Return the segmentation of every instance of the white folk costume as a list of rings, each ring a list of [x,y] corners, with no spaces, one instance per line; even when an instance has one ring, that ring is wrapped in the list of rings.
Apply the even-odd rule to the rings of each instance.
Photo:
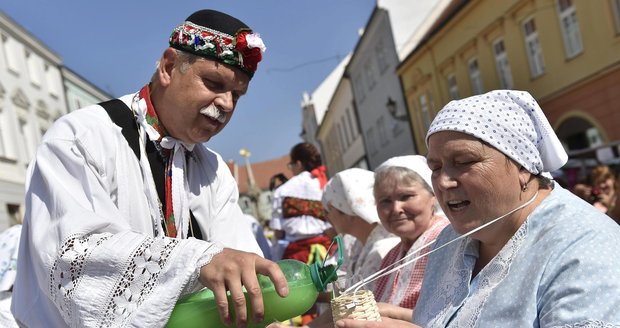
[[[339,276],[344,277],[344,287],[349,287],[362,279],[372,275],[378,271],[384,258],[393,247],[400,242],[400,238],[389,232],[383,227],[378,216],[373,192],[374,182],[374,172],[358,168],[352,168],[338,172],[325,186],[322,198],[323,206],[328,210],[330,205],[347,215],[354,216],[374,226],[366,238],[364,245],[357,238],[349,249],[345,250],[346,257]],[[374,280],[365,285],[368,290],[373,290],[375,285]]]
[[[172,201],[177,220],[171,220],[179,238],[172,238],[163,227],[164,216],[146,152],[147,145],[152,145],[153,134],[144,123],[144,91],[119,98],[137,118],[139,134],[139,161],[121,130],[101,106],[95,105],[73,112],[59,119],[45,134],[28,169],[25,217],[20,247],[12,311],[24,327],[106,327],[110,326],[161,327],[166,323],[175,303],[180,296],[202,287],[198,280],[199,270],[225,247],[261,254],[249,225],[243,220],[238,201],[237,185],[221,156],[201,144],[187,145],[165,136],[158,145],[175,149],[175,154],[168,160],[172,162]],[[230,49],[252,31],[246,30],[235,37],[206,28],[200,30],[198,25],[187,26],[193,21],[218,21],[218,28],[231,22],[233,27],[243,23],[225,14],[207,10],[194,13],[185,23],[182,38],[177,28],[169,40],[172,46],[239,67],[251,77],[258,63],[235,50],[231,60]],[[193,33],[192,45],[203,47],[194,51],[177,43],[184,42]],[[217,49],[210,54],[199,53],[206,43]],[[204,240],[186,237],[193,234],[198,229]],[[190,211],[197,225],[191,224],[188,218]],[[218,42],[227,43],[222,47],[212,45]]]
[[[315,246],[322,245],[321,250],[330,246],[331,239],[322,233],[332,225],[325,221],[325,213],[321,201],[321,197],[323,192],[321,184],[318,178],[310,172],[303,171],[286,182],[275,190],[272,201],[273,207],[272,218],[270,222],[270,229],[285,231],[285,240],[289,242],[282,258],[290,258],[299,260],[303,262],[307,262]]]

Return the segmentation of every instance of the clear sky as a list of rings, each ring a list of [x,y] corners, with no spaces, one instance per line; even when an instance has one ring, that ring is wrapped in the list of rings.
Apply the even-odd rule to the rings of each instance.
[[[239,102],[232,120],[221,133],[208,142],[208,146],[221,154],[225,160],[244,162],[238,151],[242,148],[250,149],[252,162],[259,162],[287,155],[292,146],[301,141],[301,103],[303,91],[313,92],[346,54],[353,50],[359,38],[358,31],[365,26],[375,5],[375,0],[215,0],[211,1],[155,0],[101,0],[97,1],[79,0],[0,0],[0,9],[31,33],[62,58],[64,65],[112,95],[117,96],[136,92],[150,79],[157,61],[165,48],[172,29],[194,11],[206,8],[223,11],[239,18],[261,35],[268,48],[246,95]]]

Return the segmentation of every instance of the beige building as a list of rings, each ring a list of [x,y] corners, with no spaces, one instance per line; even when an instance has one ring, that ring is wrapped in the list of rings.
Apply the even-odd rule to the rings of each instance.
[[[403,60],[397,69],[407,101],[417,149],[425,155],[424,136],[433,117],[449,100],[461,98],[495,89],[519,89],[529,91],[539,102],[570,155],[587,153],[603,162],[617,159],[618,150],[615,145],[620,138],[620,131],[617,127],[620,122],[620,0],[501,0],[477,0],[469,1],[455,0],[450,4],[416,48]]]

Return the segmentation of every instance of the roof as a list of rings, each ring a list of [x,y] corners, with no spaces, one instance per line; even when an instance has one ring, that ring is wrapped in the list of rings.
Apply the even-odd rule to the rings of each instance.
[[[467,5],[470,3],[470,0],[451,0],[443,9],[436,19],[428,29],[423,36],[408,53],[399,54],[402,58],[400,63],[397,68],[399,68],[420,49],[427,43],[440,31]]]
[[[399,61],[401,61],[416,47],[433,26],[440,16],[453,0],[438,0],[433,2],[433,6],[421,20],[415,28],[415,31],[410,36],[400,47],[397,46]],[[398,17],[399,12],[396,13],[390,12],[390,16]]]
[[[269,190],[270,179],[276,174],[281,173],[285,175],[289,180],[291,177],[291,172],[287,169],[287,165],[290,156],[286,155],[281,157],[263,162],[250,163],[253,175],[258,186],[262,190]],[[244,194],[248,192],[248,176],[246,166],[244,165],[238,167],[238,175],[237,179],[240,194]],[[235,174],[233,166],[235,163],[231,161],[227,163],[227,164],[233,175]]]
[[[386,10],[389,14],[392,33],[395,43],[397,52],[400,52],[402,47],[405,46],[412,36],[416,35],[421,27],[421,24],[425,22],[430,13],[434,11],[441,11],[442,6],[445,6],[445,1],[434,1],[388,0],[377,0],[377,6]]]

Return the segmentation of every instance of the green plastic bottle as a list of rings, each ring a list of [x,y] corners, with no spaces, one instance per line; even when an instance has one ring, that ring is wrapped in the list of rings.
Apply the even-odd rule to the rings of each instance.
[[[282,260],[277,262],[285,276],[288,283],[289,293],[287,297],[283,298],[278,295],[269,277],[261,275],[257,276],[262,292],[264,307],[264,320],[260,323],[251,322],[252,314],[248,305],[248,327],[264,327],[276,321],[283,321],[295,317],[304,313],[312,307],[316,300],[319,292],[325,291],[327,285],[337,279],[336,270],[342,264],[343,256],[339,235],[333,242],[338,244],[338,260],[336,266],[316,262],[311,265],[295,260]],[[207,288],[179,299],[174,308],[166,328],[227,328],[232,327],[224,325],[220,318],[213,292]],[[229,307],[230,311],[234,314],[234,309]],[[229,294],[229,306],[231,303]]]

